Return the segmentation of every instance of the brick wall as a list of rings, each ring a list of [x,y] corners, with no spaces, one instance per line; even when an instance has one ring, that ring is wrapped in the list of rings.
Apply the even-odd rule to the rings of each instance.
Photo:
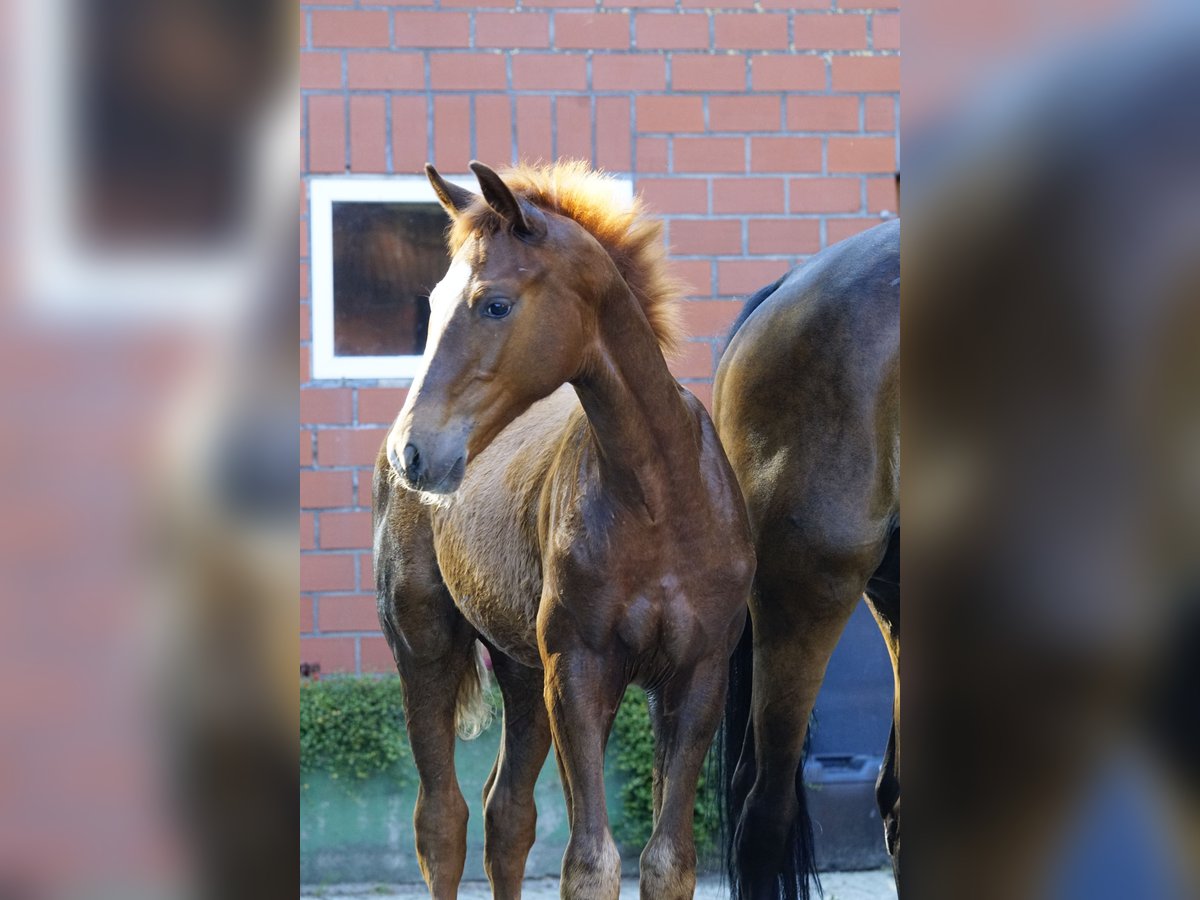
[[[692,340],[673,370],[707,404],[722,339],[744,297],[816,251],[879,221],[884,211],[895,211],[899,98],[899,0],[731,0],[715,8],[693,0],[497,0],[478,8],[456,0],[347,2],[304,4],[300,79],[304,98],[303,158],[307,173],[418,173],[427,159],[447,173],[463,172],[472,157],[497,166],[517,160],[576,156],[633,179],[635,189],[663,219],[675,266],[691,287],[686,310]],[[301,657],[327,671],[390,671],[393,665],[375,619],[370,544],[370,477],[375,453],[404,398],[403,382],[312,382],[309,362],[307,194],[302,185],[301,292]]]

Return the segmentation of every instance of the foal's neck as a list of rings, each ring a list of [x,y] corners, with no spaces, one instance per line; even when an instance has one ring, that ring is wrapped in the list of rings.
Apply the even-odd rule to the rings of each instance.
[[[582,375],[573,382],[588,419],[598,455],[601,476],[607,488],[634,505],[644,506],[652,519],[659,519],[667,510],[678,491],[694,481],[699,467],[699,448],[694,419],[668,369],[657,340],[628,287],[619,279],[599,305],[599,332],[594,351]]]

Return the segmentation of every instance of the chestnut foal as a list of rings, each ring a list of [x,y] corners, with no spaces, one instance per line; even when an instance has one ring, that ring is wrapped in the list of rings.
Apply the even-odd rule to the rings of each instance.
[[[483,196],[448,183],[427,165],[433,188],[451,218],[451,269],[432,293],[429,338],[422,369],[380,453],[374,480],[375,553],[380,618],[402,678],[410,740],[421,783],[415,815],[417,854],[432,896],[454,898],[464,865],[467,812],[453,769],[455,718],[468,729],[480,694],[474,647],[480,639],[491,653],[504,704],[503,743],[485,791],[485,864],[496,898],[518,897],[535,829],[533,785],[553,739],[572,831],[562,864],[562,897],[616,899],[621,865],[608,825],[602,776],[604,749],[618,704],[631,681],[648,691],[655,737],[654,831],[641,857],[641,895],[656,900],[691,897],[696,883],[692,812],[699,771],[723,710],[730,655],[742,631],[755,564],[743,499],[707,412],[669,373],[662,351],[676,342],[676,287],[666,274],[660,224],[614,201],[610,181],[577,163],[511,170],[502,178],[481,163],[471,163]]]

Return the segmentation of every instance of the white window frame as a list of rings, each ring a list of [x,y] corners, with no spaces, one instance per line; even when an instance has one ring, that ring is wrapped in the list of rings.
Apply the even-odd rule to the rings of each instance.
[[[420,370],[423,357],[419,355],[377,356],[337,356],[334,351],[333,228],[332,206],[335,202],[436,203],[437,199],[427,178],[423,175],[398,176],[314,176],[309,179],[310,221],[312,344],[312,380],[390,380],[411,381]],[[616,201],[628,204],[633,200],[632,181],[627,178],[613,179]],[[473,175],[444,176],[446,181],[477,192],[478,184]]]

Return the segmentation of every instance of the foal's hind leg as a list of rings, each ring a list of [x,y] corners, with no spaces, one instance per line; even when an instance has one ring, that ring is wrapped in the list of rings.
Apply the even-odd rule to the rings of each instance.
[[[474,678],[474,647],[476,634],[456,608],[438,573],[427,514],[416,499],[394,493],[381,514],[387,516],[386,527],[381,528],[376,554],[379,612],[382,629],[392,650],[401,679],[409,741],[420,780],[414,819],[416,850],[422,873],[434,900],[455,899],[465,860],[468,811],[457,780],[454,763],[456,706],[460,687],[466,678]]]
[[[535,838],[537,816],[533,793],[535,783],[544,763],[551,742],[549,724],[544,701],[542,672],[522,665],[497,652],[493,652],[493,670],[504,698],[503,738],[495,766],[484,792],[485,816],[485,840],[484,863],[496,900],[520,897],[526,859]]]
[[[696,859],[693,826],[695,796],[702,765],[723,711],[728,672],[721,653],[685,673],[680,673],[659,690],[652,711],[655,724],[656,754],[661,769],[655,779],[655,827],[640,859],[640,893],[642,900],[686,900],[694,895]]]

